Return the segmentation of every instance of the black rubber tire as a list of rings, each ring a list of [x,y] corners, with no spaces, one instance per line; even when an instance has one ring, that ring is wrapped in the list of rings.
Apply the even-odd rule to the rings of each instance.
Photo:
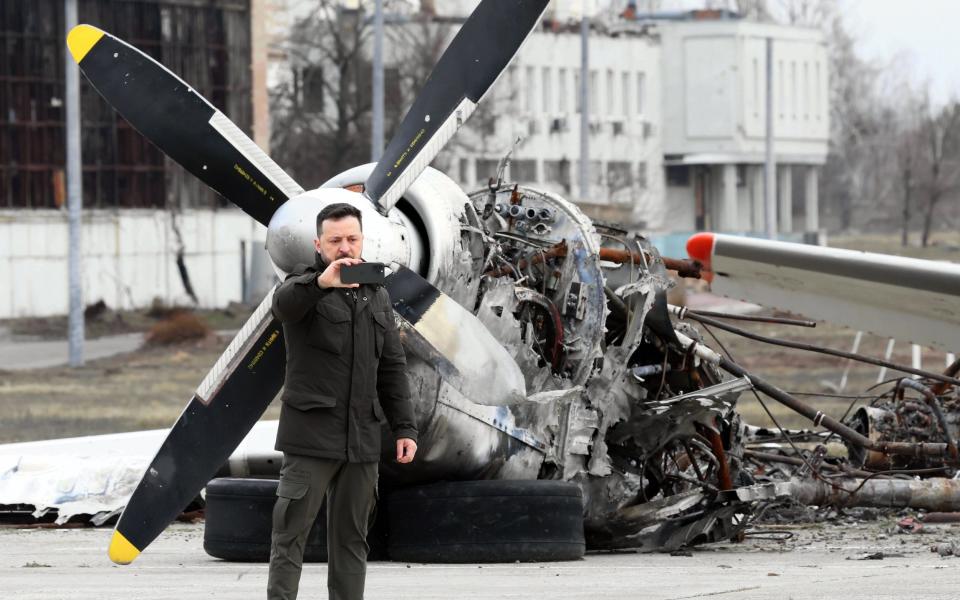
[[[206,488],[206,508],[204,534],[204,549],[209,555],[229,561],[246,562],[268,562],[272,527],[272,512],[276,497],[278,481],[273,479],[219,478],[209,482]],[[324,503],[308,536],[303,562],[327,562],[326,532],[326,507]],[[386,524],[383,516],[384,510],[378,510],[377,520],[368,534],[370,549],[368,560],[381,560],[386,558]]]
[[[479,481],[447,482],[392,491],[387,503],[389,514],[388,555],[394,561],[432,563],[517,562],[577,560],[583,557],[585,549],[582,494],[578,485],[568,482],[537,480],[487,480]]]

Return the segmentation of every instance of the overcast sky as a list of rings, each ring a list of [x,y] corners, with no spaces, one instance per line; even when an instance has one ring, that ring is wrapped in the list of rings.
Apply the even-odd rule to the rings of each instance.
[[[952,98],[960,100],[960,0],[839,0],[848,28],[858,41],[858,48],[862,57],[899,69],[917,86],[929,80],[933,102],[940,104]]]

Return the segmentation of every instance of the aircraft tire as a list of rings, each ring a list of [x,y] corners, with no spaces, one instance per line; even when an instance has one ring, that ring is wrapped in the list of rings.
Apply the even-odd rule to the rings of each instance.
[[[393,491],[388,499],[389,515],[388,553],[391,560],[429,563],[522,562],[576,560],[583,557],[585,550],[583,526],[583,500],[580,488],[575,483],[541,480],[485,480],[477,481],[445,482]]]
[[[218,478],[209,482],[206,488],[206,507],[204,533],[204,550],[213,557],[236,562],[268,562],[272,527],[272,512],[276,497],[278,481],[274,479],[228,478]],[[327,562],[326,529],[326,508],[324,504],[307,538],[303,562]],[[369,560],[380,560],[386,557],[386,529],[383,517],[378,519],[367,536],[370,547]]]

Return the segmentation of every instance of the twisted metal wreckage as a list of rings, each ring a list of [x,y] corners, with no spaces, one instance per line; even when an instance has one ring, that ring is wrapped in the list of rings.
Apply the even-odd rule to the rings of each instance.
[[[382,460],[381,483],[395,487],[464,480],[558,480],[576,483],[583,497],[583,527],[588,548],[659,550],[735,538],[749,526],[758,506],[787,496],[805,502],[960,509],[960,481],[947,478],[957,465],[958,363],[945,375],[919,372],[920,380],[903,379],[845,424],[817,411],[716,351],[686,319],[730,329],[709,315],[667,305],[668,270],[698,278],[702,266],[718,291],[790,309],[814,316],[835,290],[859,292],[837,300],[851,305],[850,321],[869,316],[868,327],[883,330],[891,310],[915,321],[921,339],[956,350],[960,268],[900,264],[909,281],[890,293],[906,288],[924,301],[874,308],[890,259],[874,256],[859,273],[849,271],[855,259],[791,244],[747,247],[725,236],[702,238],[689,251],[699,262],[664,259],[645,238],[593,223],[573,203],[544,190],[500,183],[468,195],[444,174],[427,166],[470,114],[541,17],[547,0],[523,0],[505,14],[496,0],[484,0],[453,40],[378,163],[354,168],[306,192],[222,114],[185,83],[138,50],[94,27],[81,24],[68,37],[69,48],[90,82],[129,122],[173,159],[267,227],[267,250],[281,277],[314,260],[315,214],[331,202],[349,202],[363,212],[364,258],[390,265],[387,284],[403,341],[420,434],[417,461],[404,467]],[[0,446],[0,503],[38,516],[55,508],[60,521],[85,513],[101,524],[124,509],[111,543],[110,558],[127,564],[151,543],[214,475],[276,475],[280,456],[273,450],[276,422],[256,422],[283,383],[282,329],[270,313],[271,291],[198,387],[172,430]],[[763,394],[804,415],[827,433],[768,431],[743,423],[735,410],[738,397],[746,391]],[[834,434],[848,443],[851,459],[842,463],[799,447],[800,442],[823,442]],[[834,277],[820,297],[805,295],[823,277]],[[482,43],[492,30],[503,38],[494,48]],[[934,474],[940,478],[904,479],[902,473]]]
[[[666,293],[673,284],[667,269],[699,279],[701,263],[663,258],[646,239],[592,223],[575,205],[552,193],[520,185],[500,185],[465,196],[444,174],[428,168],[406,193],[409,203],[447,214],[447,222],[434,222],[431,237],[438,289],[472,312],[504,349],[521,374],[527,396],[506,405],[486,406],[472,400],[487,397],[498,371],[514,367],[487,361],[484,348],[461,348],[468,361],[488,363],[489,378],[460,379],[446,358],[404,319],[398,317],[421,429],[421,454],[411,470],[384,462],[383,479],[390,485],[411,485],[451,479],[555,479],[576,482],[583,492],[586,541],[589,548],[670,551],[688,545],[738,538],[761,506],[787,498],[810,505],[910,507],[934,511],[960,510],[960,481],[946,478],[956,472],[960,411],[956,377],[960,360],[943,375],[929,373],[922,379],[898,378],[844,423],[815,410],[714,350],[686,319],[739,331],[709,315],[666,304]],[[758,391],[807,417],[824,432],[762,429],[742,422],[735,409],[740,394]],[[246,444],[232,454],[221,474],[265,476],[277,473],[271,435],[259,432],[260,441]],[[362,181],[372,167],[366,165],[334,178],[326,185],[341,188]],[[823,444],[834,435],[846,442],[849,459],[826,458]],[[279,220],[289,221],[312,203],[309,194],[288,204]],[[126,477],[126,494],[137,480]],[[142,462],[127,468],[141,473]]]

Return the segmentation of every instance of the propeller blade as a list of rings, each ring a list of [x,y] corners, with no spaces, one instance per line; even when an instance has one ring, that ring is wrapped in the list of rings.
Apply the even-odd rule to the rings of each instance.
[[[82,23],[68,33],[67,43],[73,57],[88,80],[107,102],[140,133],[181,166],[264,225],[268,224],[275,209],[289,198],[303,192],[302,188],[291,178],[230,120],[187,84],[159,63],[136,48],[101,30]]]
[[[442,56],[385,150],[381,159],[365,184],[365,194],[385,214],[392,208],[413,181],[434,158],[472,113],[477,105],[506,67],[537,24],[548,4],[548,0],[483,0],[469,17]]]
[[[272,316],[271,307],[273,294],[272,290],[241,329],[203,381],[164,441],[128,502],[116,526],[108,552],[109,558],[119,564],[129,564],[173,521],[216,473],[258,420],[281,388],[284,378],[286,356],[281,323]]]
[[[409,326],[402,329],[415,332],[415,336],[408,336],[403,345],[435,366],[439,375],[472,401],[478,404],[497,406],[515,404],[526,399],[526,386],[523,374],[513,358],[477,317],[414,271],[395,264],[385,282],[396,312]]]

